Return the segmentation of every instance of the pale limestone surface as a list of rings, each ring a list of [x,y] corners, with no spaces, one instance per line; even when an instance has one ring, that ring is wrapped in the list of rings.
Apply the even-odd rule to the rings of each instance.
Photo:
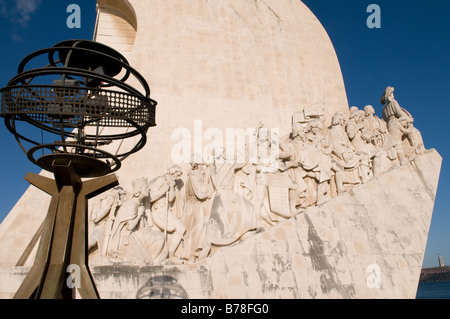
[[[338,197],[318,206],[309,208],[306,212],[279,224],[236,245],[217,252],[214,256],[192,265],[153,266],[121,264],[91,267],[101,298],[135,298],[139,290],[152,276],[165,275],[174,277],[190,298],[397,298],[415,298],[427,240],[442,159],[435,150],[430,150],[407,164],[383,174],[363,185],[358,186]],[[19,267],[1,267],[0,272],[0,289],[2,298],[11,298],[29,268]],[[373,264],[380,270],[379,276],[372,272]]]

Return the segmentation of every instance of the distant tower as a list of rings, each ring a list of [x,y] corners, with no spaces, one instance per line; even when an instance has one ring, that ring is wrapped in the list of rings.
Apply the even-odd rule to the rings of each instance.
[[[438,258],[439,264],[440,267],[444,267],[445,265],[442,257],[438,254]]]

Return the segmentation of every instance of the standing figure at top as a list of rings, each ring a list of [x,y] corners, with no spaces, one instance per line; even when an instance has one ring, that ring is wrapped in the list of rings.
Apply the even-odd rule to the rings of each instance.
[[[384,106],[382,113],[384,119],[388,125],[389,130],[389,122],[395,119],[399,119],[403,117],[411,117],[404,109],[400,107],[399,103],[395,100],[394,93],[395,88],[388,86],[385,90],[382,97],[380,101]]]
[[[394,142],[394,146],[397,152],[398,158],[402,166],[406,161],[406,157],[404,149],[402,143],[406,134],[406,129],[403,123],[412,121],[412,116],[404,109],[400,107],[399,103],[395,100],[394,95],[394,88],[389,86],[385,90],[382,97],[380,101],[384,106],[382,112],[383,120],[385,120],[387,124],[388,132],[392,135]]]

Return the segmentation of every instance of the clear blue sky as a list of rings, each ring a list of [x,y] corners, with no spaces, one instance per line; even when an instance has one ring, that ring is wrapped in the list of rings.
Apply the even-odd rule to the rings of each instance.
[[[371,103],[375,108],[378,116],[382,116],[379,100],[386,85],[395,86],[397,101],[415,117],[415,125],[422,133],[427,148],[435,148],[443,158],[443,165],[424,263],[424,267],[437,267],[437,256],[439,252],[446,263],[450,265],[450,168],[447,161],[450,150],[447,129],[450,125],[450,23],[448,19],[450,8],[450,0],[414,0],[410,1],[390,0],[303,0],[305,4],[314,12],[326,29],[335,47],[341,66],[346,86],[349,104],[361,107]],[[0,87],[6,86],[8,80],[15,75],[19,61],[28,54],[39,49],[49,47],[62,40],[79,38],[92,39],[96,14],[96,0],[0,0]],[[30,163],[4,125],[0,122],[0,145],[2,152],[0,171],[1,176],[0,191],[0,220],[1,222],[29,185],[22,178],[29,171],[38,173],[39,169]],[[66,11],[68,5],[73,3],[81,6],[81,29],[69,29],[65,23],[69,15]],[[381,11],[381,29],[369,29],[366,24],[368,4],[379,4]]]

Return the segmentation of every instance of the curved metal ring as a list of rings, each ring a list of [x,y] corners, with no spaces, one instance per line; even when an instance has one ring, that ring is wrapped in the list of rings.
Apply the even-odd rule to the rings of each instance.
[[[20,76],[24,74],[31,74],[31,76],[37,76],[36,70],[60,69],[67,70],[76,70],[80,71],[81,69],[67,67],[65,66],[58,67],[56,62],[50,59],[50,66],[43,67],[26,71],[24,70],[26,65],[32,60],[37,57],[44,54],[49,54],[49,56],[61,50],[69,50],[93,53],[112,60],[120,65],[126,70],[126,74],[120,79],[115,79],[115,80],[124,84],[131,74],[135,77],[142,86],[145,91],[145,96],[150,97],[150,88],[141,74],[135,69],[129,65],[126,59],[123,61],[107,54],[86,48],[78,47],[52,47],[50,48],[42,49],[34,52],[25,57],[21,62],[18,68],[18,74],[9,81],[8,85],[12,85],[21,81],[23,82],[26,78]],[[85,75],[96,76],[100,75],[97,73],[90,72],[87,70],[82,70],[88,73]],[[114,79],[113,77],[106,76],[110,79]]]
[[[31,162],[47,170],[53,170],[54,163],[64,165],[71,162],[77,170],[86,175],[104,174],[118,170],[123,159],[143,148],[147,141],[147,132],[150,127],[155,126],[155,110],[157,102],[150,98],[150,88],[144,77],[136,70],[130,66],[125,57],[114,49],[97,42],[85,40],[69,40],[58,43],[50,48],[39,50],[28,55],[19,63],[19,73],[9,81],[7,86],[1,89],[1,104],[0,117],[4,118],[7,128],[15,137],[20,146]],[[118,147],[114,155],[101,149],[101,146],[140,135],[140,139],[132,143],[122,150]],[[16,121],[22,121],[41,130],[41,142],[34,136],[27,137],[17,131]],[[43,67],[31,67],[42,56],[48,60]],[[46,136],[44,141],[44,131],[59,136],[59,142]],[[56,77],[51,84],[36,84]],[[43,155],[35,160],[36,150],[42,150]],[[107,131],[103,134],[103,128],[112,127],[118,129]],[[134,76],[133,82],[136,86],[125,81]],[[30,143],[32,147],[27,150],[25,143]]]

